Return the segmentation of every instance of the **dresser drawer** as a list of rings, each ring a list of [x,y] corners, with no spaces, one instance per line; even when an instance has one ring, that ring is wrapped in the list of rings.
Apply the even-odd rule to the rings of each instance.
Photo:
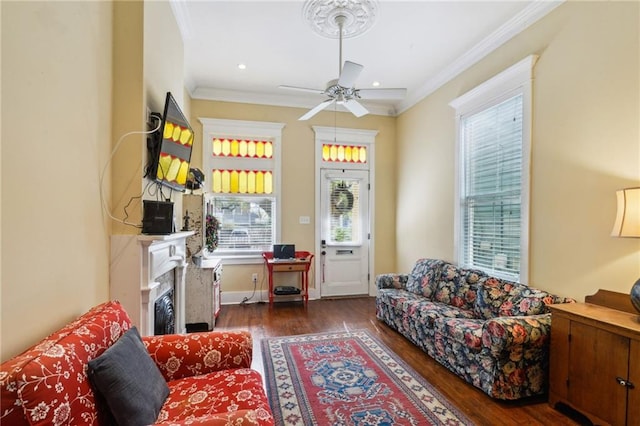
[[[305,263],[302,263],[298,264],[274,264],[273,267],[273,271],[276,272],[300,271],[305,271],[306,269],[306,265]]]

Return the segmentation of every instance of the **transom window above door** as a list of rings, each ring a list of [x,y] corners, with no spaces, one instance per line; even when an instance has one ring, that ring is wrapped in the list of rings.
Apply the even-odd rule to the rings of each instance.
[[[367,147],[363,145],[358,146],[356,145],[347,145],[324,143],[322,146],[322,158],[323,162],[335,162],[358,163],[367,163]]]

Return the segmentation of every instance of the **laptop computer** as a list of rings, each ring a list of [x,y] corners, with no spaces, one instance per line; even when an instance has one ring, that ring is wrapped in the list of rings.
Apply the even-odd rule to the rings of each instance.
[[[273,259],[291,259],[295,258],[295,244],[273,244]]]

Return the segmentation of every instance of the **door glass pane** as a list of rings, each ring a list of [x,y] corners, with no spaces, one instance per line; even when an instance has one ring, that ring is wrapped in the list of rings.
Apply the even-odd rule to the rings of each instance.
[[[328,182],[328,191],[330,211],[329,217],[329,240],[330,244],[360,245],[362,241],[362,220],[360,212],[360,191],[361,181],[354,179],[330,179]]]

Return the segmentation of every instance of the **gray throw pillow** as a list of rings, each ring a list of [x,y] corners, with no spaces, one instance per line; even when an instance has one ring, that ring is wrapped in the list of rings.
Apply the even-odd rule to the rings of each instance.
[[[97,400],[103,399],[107,404],[112,415],[118,425],[127,425],[136,426],[154,424],[160,411],[169,393],[169,389],[160,371],[149,355],[136,328],[132,327],[101,355],[88,362],[88,376],[98,394]]]

